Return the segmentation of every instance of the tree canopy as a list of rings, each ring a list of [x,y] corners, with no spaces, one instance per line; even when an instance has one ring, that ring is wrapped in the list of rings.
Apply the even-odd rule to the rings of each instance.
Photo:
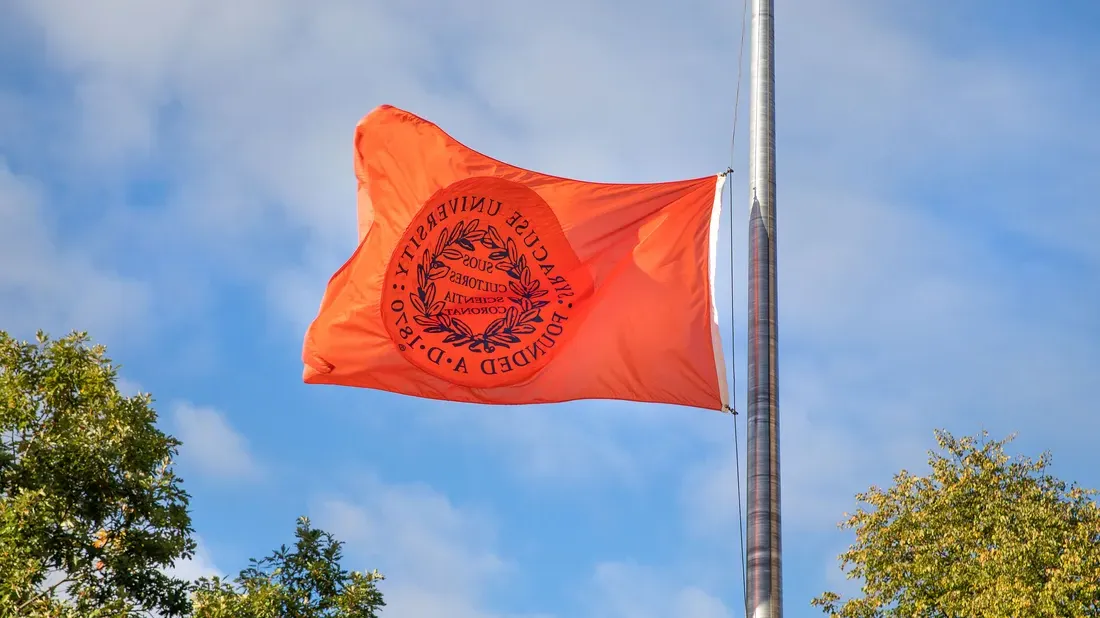
[[[343,545],[330,534],[312,527],[308,518],[299,518],[296,530],[296,542],[293,548],[282,547],[267,558],[252,561],[250,567],[241,571],[234,585],[220,578],[205,578],[199,581],[194,597],[195,618],[376,618],[384,603],[376,584],[383,577],[377,571],[366,573],[345,571],[340,565]]]
[[[1049,473],[1050,455],[1046,452],[1037,460],[1007,455],[1004,446],[1011,440],[989,440],[987,434],[959,439],[942,430],[935,434],[940,452],[929,452],[930,474],[921,477],[902,470],[888,489],[874,487],[856,496],[860,506],[839,525],[856,533],[855,543],[839,558],[849,577],[862,580],[862,595],[843,601],[838,594],[828,591],[811,602],[827,614],[842,618],[913,617],[1079,617],[1100,616],[1100,510],[1093,498],[1096,492],[1065,483]]]
[[[117,371],[100,345],[90,345],[86,334],[76,333],[54,341],[41,332],[34,342],[19,342],[0,330],[0,615],[33,618],[133,618],[139,616],[214,618],[376,618],[384,603],[376,584],[383,576],[377,572],[348,572],[341,568],[342,544],[304,518],[298,521],[294,548],[284,546],[263,560],[254,560],[232,583],[215,577],[189,582],[165,574],[180,559],[190,558],[194,552],[188,497],[172,467],[180,442],[156,428],[157,416],[149,395],[124,396],[119,390]]]
[[[163,571],[178,559],[190,557],[194,548],[186,493],[170,465],[180,443],[156,428],[157,415],[148,395],[125,396],[118,390],[116,373],[102,346],[88,346],[86,335],[77,333],[54,341],[40,332],[35,342],[20,342],[0,331],[0,616],[77,616],[93,618],[123,618],[155,611],[166,618],[188,614],[190,583],[167,576]]]

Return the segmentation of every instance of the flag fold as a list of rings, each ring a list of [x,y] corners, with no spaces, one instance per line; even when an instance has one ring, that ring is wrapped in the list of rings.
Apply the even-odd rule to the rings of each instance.
[[[364,117],[355,131],[355,171],[358,182],[359,246],[327,284],[318,314],[306,332],[303,350],[304,382],[367,388],[435,399],[490,404],[534,404],[586,399],[610,399],[675,404],[719,410],[729,402],[713,292],[722,175],[665,183],[617,184],[578,181],[518,168],[470,149],[424,119],[391,106],[381,106]]]

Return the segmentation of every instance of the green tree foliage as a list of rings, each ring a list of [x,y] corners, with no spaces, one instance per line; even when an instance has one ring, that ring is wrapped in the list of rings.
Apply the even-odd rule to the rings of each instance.
[[[155,428],[157,417],[148,395],[124,397],[116,386],[116,372],[100,346],[92,346],[81,332],[53,341],[40,332],[35,342],[19,342],[0,330],[0,616],[122,618],[156,612],[165,617],[186,615],[190,610],[189,583],[166,576],[162,570],[193,552],[187,497],[170,465],[180,443]]]
[[[1069,485],[1048,473],[1049,453],[1036,460],[1005,455],[1004,446],[1011,440],[989,441],[986,434],[958,439],[943,431],[935,434],[941,453],[930,452],[930,475],[922,477],[903,471],[894,477],[894,485],[886,490],[875,487],[857,496],[861,506],[839,526],[855,531],[857,541],[839,558],[849,577],[863,580],[862,596],[845,601],[830,591],[811,601],[828,615],[845,618],[903,617],[1100,617],[1100,510],[1092,498],[1096,492]]]
[[[219,578],[200,579],[194,596],[195,618],[376,618],[384,603],[376,584],[383,576],[376,571],[368,573],[348,572],[341,568],[342,544],[326,532],[311,527],[309,519],[303,517],[298,520],[296,531],[297,540],[293,549],[283,546],[268,557],[258,561],[253,559],[250,567],[240,572],[233,585]]]

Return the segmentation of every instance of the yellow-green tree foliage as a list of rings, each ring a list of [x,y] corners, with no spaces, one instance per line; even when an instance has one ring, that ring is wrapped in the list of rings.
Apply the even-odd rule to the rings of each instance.
[[[902,470],[888,489],[873,488],[856,496],[861,505],[839,525],[855,532],[856,541],[839,559],[848,576],[863,581],[861,596],[845,600],[830,591],[811,601],[828,615],[844,618],[926,617],[931,618],[1085,617],[1100,616],[1100,510],[1092,498],[1096,492],[1070,485],[1048,473],[1051,458],[1046,452],[1037,460],[1006,455],[1004,447],[1011,439],[992,441],[985,435],[957,439],[945,431],[936,432],[940,452],[929,452],[930,475],[921,477]]]

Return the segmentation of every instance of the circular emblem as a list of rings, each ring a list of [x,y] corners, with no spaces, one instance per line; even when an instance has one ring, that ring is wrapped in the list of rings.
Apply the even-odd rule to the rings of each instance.
[[[414,217],[397,245],[386,270],[381,311],[391,337],[405,358],[428,373],[460,385],[485,388],[516,383],[533,376],[550,361],[579,321],[579,307],[592,291],[591,278],[569,244],[550,206],[532,188],[496,177],[474,177],[458,181],[434,194]]]

